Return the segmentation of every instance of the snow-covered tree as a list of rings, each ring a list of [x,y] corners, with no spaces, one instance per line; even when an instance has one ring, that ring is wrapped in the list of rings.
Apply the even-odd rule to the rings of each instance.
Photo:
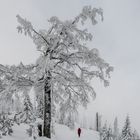
[[[24,67],[22,63],[20,65],[16,66],[15,65],[11,66],[7,66],[0,65],[0,84],[1,89],[0,104],[3,101],[7,102],[8,105],[12,100],[12,103],[14,107],[17,112],[17,113],[21,111],[21,107],[22,105],[20,101],[20,99],[17,93],[21,93],[27,91],[25,92],[29,92],[33,84],[33,80],[32,82],[26,75],[29,75],[31,66],[28,66]]]
[[[29,95],[26,93],[25,95],[24,93],[23,107],[23,109],[16,113],[14,118],[16,123],[18,124],[21,123],[27,123],[28,124],[36,120],[33,119],[35,119],[34,115],[34,111],[32,103],[31,103]]]
[[[3,135],[11,135],[13,132],[12,125],[13,127],[13,119],[11,119],[8,115],[8,114],[3,113],[1,114],[0,115],[0,133]]]
[[[112,129],[113,128],[109,127],[107,135],[107,140],[113,140],[114,136],[113,135]]]
[[[114,121],[114,129],[113,133],[114,137],[114,140],[118,140],[119,136],[119,130],[118,125],[118,121],[117,116]]]
[[[108,132],[107,123],[105,123],[100,133],[100,139],[103,140],[107,140],[107,134]]]
[[[37,125],[35,123],[33,124],[31,123],[29,127],[26,131],[30,138],[31,136],[33,140],[34,140],[38,139],[36,138],[39,137],[39,134]]]
[[[112,71],[112,67],[102,59],[99,55],[99,51],[94,48],[91,50],[86,47],[86,42],[92,40],[92,34],[88,33],[87,29],[80,29],[78,25],[80,21],[83,25],[87,19],[91,20],[93,25],[97,24],[96,15],[98,14],[102,16],[102,9],[91,8],[90,6],[86,6],[78,16],[76,16],[74,20],[70,20],[62,21],[55,17],[50,18],[49,23],[50,21],[51,26],[49,30],[42,30],[36,31],[30,22],[22,18],[18,15],[17,17],[20,24],[18,27],[19,32],[23,32],[31,37],[36,45],[38,50],[42,53],[37,62],[38,68],[37,74],[42,81],[44,81],[44,91],[45,89],[44,103],[45,107],[44,108],[44,128],[46,128],[44,131],[44,135],[50,137],[49,131],[50,127],[51,117],[51,96],[53,96],[53,100],[60,103],[67,100],[70,96],[71,100],[76,100],[77,105],[81,104],[85,107],[89,101],[89,94],[94,98],[95,94],[93,87],[89,83],[93,77],[97,77],[104,81],[105,86],[108,86],[108,81],[104,78],[107,74],[109,77],[109,72]],[[71,106],[68,103],[67,106]],[[50,122],[46,122],[47,119]]]
[[[114,69],[101,58],[98,49],[94,48],[90,49],[87,46],[87,42],[92,40],[92,34],[87,31],[89,30],[81,28],[80,24],[84,25],[85,21],[89,18],[94,26],[97,22],[96,17],[97,13],[103,19],[102,13],[102,9],[93,8],[90,6],[85,6],[80,14],[71,20],[62,21],[56,17],[50,18],[49,22],[51,25],[48,30],[43,29],[38,31],[34,28],[30,22],[17,15],[18,22],[21,24],[17,27],[19,32],[23,32],[31,38],[37,47],[37,50],[41,52],[40,56],[37,60],[35,64],[31,65],[24,66],[22,63],[18,66],[4,66],[0,65],[0,74],[1,79],[0,86],[1,87],[0,91],[6,94],[10,91],[11,93],[26,89],[28,92],[34,85],[35,89],[39,89],[36,87],[41,87],[40,90],[34,90],[37,92],[40,91],[40,94],[44,93],[43,98],[43,110],[44,128],[43,132],[45,137],[51,137],[51,133],[50,128],[51,128],[52,110],[52,105],[59,104],[60,106],[68,100],[72,100],[67,103],[67,108],[71,107],[74,102],[76,107],[80,104],[86,107],[89,102],[90,96],[94,99],[96,95],[94,89],[90,82],[94,77],[98,78],[103,81],[104,85],[107,86],[109,85],[108,78],[110,78],[110,72]]]
[[[101,136],[100,135],[101,140],[113,140],[113,135],[111,127],[109,127],[108,129],[107,124],[106,122],[102,129],[100,133],[102,134],[100,134]]]
[[[139,140],[140,138],[140,137],[137,131],[135,129],[133,133],[132,134],[132,138],[133,136],[132,140]]]
[[[36,113],[38,118],[44,119],[43,118],[43,100],[39,99],[38,100],[37,109],[37,113]]]
[[[23,109],[22,114],[24,124],[25,123],[29,123],[33,121],[33,108],[32,104],[30,100],[30,98],[28,94],[26,94],[24,98],[24,99],[23,103],[24,101],[23,105]]]
[[[132,140],[133,137],[131,129],[129,116],[127,116],[126,119],[123,129],[122,128],[121,140]]]

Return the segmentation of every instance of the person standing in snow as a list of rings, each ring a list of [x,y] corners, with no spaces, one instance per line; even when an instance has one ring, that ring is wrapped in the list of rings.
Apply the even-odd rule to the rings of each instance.
[[[78,131],[78,135],[80,138],[81,132],[81,128],[78,128],[77,133]]]

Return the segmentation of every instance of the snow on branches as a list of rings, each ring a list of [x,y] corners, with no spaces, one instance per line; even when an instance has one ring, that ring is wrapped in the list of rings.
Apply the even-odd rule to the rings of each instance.
[[[110,75],[109,74],[113,69],[109,64],[104,61],[99,55],[99,51],[94,48],[90,50],[85,46],[83,42],[90,40],[92,40],[92,36],[86,29],[84,30],[79,29],[78,26],[79,20],[83,23],[88,19],[92,20],[93,25],[97,23],[96,16],[97,14],[101,15],[103,20],[103,16],[102,9],[91,8],[91,6],[85,6],[80,14],[73,20],[62,21],[55,17],[50,18],[49,22],[52,24],[49,30],[42,30],[36,31],[33,27],[30,22],[22,18],[18,14],[17,18],[20,24],[20,28],[18,28],[23,30],[27,35],[27,32],[37,46],[37,50],[41,51],[43,53],[40,57],[37,62],[40,68],[41,73],[45,72],[46,68],[50,70],[53,76],[52,77],[53,88],[57,88],[52,90],[55,92],[55,90],[58,98],[62,93],[67,94],[72,93],[88,101],[88,97],[86,94],[88,92],[95,96],[95,93],[92,87],[88,83],[93,77],[97,77],[104,81],[104,85],[106,86],[109,84],[105,77]],[[89,71],[89,67],[97,69]],[[76,70],[82,74],[79,75],[74,71]],[[61,92],[59,95],[59,90]]]
[[[92,34],[86,29],[81,29],[79,26],[80,23],[84,24],[88,18],[94,26],[97,22],[96,16],[100,15],[103,21],[103,14],[102,9],[93,8],[90,6],[85,6],[80,14],[72,20],[61,21],[59,18],[55,17],[50,18],[49,22],[51,25],[48,30],[43,29],[38,31],[32,26],[31,22],[17,15],[17,19],[20,25],[17,28],[19,33],[24,33],[25,35],[29,35],[35,44],[38,51],[42,52],[41,53],[35,64],[26,66],[21,63],[19,66],[0,66],[0,88],[4,86],[6,91],[9,85],[6,86],[4,81],[11,82],[11,89],[23,89],[27,90],[34,86],[36,92],[43,93],[45,81],[48,76],[49,72],[51,75],[49,82],[51,89],[51,95],[54,105],[58,104],[63,106],[65,104],[71,108],[76,108],[80,104],[86,107],[91,95],[95,99],[96,94],[92,85],[91,87],[91,80],[96,77],[103,81],[105,86],[108,86],[109,82],[108,80],[110,77],[110,72],[113,71],[113,67],[111,66],[101,58],[98,49],[94,48],[90,50],[86,45],[87,41],[92,41]],[[5,90],[1,88],[0,91]]]

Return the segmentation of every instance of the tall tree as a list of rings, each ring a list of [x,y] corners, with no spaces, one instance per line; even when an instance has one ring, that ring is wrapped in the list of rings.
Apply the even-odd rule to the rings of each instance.
[[[56,17],[52,17],[49,21],[51,24],[50,30],[42,30],[36,31],[30,22],[22,18],[18,15],[17,17],[20,24],[18,27],[19,32],[23,32],[31,37],[36,45],[38,50],[42,53],[38,61],[39,73],[40,77],[44,80],[44,122],[44,135],[50,138],[50,134],[51,112],[51,94],[53,94],[54,100],[59,100],[59,102],[68,98],[72,100],[76,100],[78,106],[79,103],[86,106],[89,101],[89,94],[94,98],[95,94],[93,87],[89,83],[93,77],[97,77],[104,81],[105,86],[108,85],[108,81],[105,79],[105,75],[109,76],[109,72],[112,71],[112,67],[101,58],[100,58],[98,49],[91,49],[93,50],[88,49],[85,43],[92,40],[92,34],[88,33],[87,29],[80,29],[78,26],[80,20],[83,25],[87,19],[91,20],[93,25],[97,24],[96,14],[102,15],[102,10],[94,8],[93,9],[89,6],[86,6],[78,16],[76,16],[74,20],[68,20],[63,22]],[[46,115],[48,122],[45,122]],[[53,92],[50,90],[53,89]]]
[[[94,77],[101,79],[104,83],[105,87],[109,85],[108,78],[110,78],[110,72],[114,69],[100,57],[98,49],[94,48],[93,49],[89,49],[86,44],[87,42],[92,40],[92,35],[87,29],[83,29],[79,25],[80,23],[84,24],[87,19],[90,19],[93,25],[97,24],[96,15],[99,14],[103,20],[102,13],[102,9],[93,8],[90,6],[85,6],[80,14],[73,19],[75,20],[70,20],[62,21],[55,17],[50,18],[49,22],[51,26],[49,30],[41,30],[37,31],[30,22],[24,19],[17,15],[18,22],[21,24],[17,27],[19,32],[23,32],[31,38],[37,47],[37,50],[41,52],[40,56],[34,65],[29,65],[25,66],[22,64],[18,67],[11,73],[11,67],[6,67],[0,66],[2,73],[6,75],[5,68],[9,71],[10,75],[13,79],[12,83],[15,88],[22,89],[26,88],[29,91],[32,86],[40,88],[40,92],[45,93],[43,98],[44,102],[43,112],[44,116],[44,136],[51,138],[51,133],[50,129],[52,114],[51,115],[52,105],[58,104],[61,106],[65,101],[70,100],[67,105],[69,108],[74,102],[76,107],[80,104],[86,107],[89,101],[90,96],[94,99],[96,95],[93,87],[90,83],[91,79],[96,78]],[[3,81],[0,86],[6,87]],[[8,76],[4,77],[7,79]],[[3,91],[5,89],[0,89]],[[35,91],[38,92],[38,90]]]

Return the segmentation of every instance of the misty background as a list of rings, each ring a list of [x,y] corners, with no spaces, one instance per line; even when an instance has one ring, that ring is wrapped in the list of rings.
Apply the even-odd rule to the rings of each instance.
[[[80,111],[81,116],[87,117],[91,121],[93,116],[94,118],[96,110],[101,114],[104,121],[108,120],[109,125],[113,123],[115,117],[118,116],[119,124],[121,128],[128,113],[133,127],[137,129],[140,134],[140,110],[139,112],[140,104],[140,61],[140,17],[140,0],[58,0],[11,0],[1,0],[0,3],[0,63],[6,65],[18,64],[22,61],[25,65],[26,64],[34,63],[39,54],[36,50],[35,46],[30,38],[25,36],[18,33],[16,28],[18,24],[16,17],[17,14],[31,21],[36,29],[44,28],[48,29],[49,24],[47,20],[52,16],[56,16],[63,20],[72,19],[81,11],[82,7],[86,5],[90,5],[93,7],[101,7],[104,12],[104,22],[99,21],[99,23],[95,26],[88,25],[89,31],[93,33],[93,41],[87,45],[91,47],[98,48],[102,57],[114,67],[114,71],[111,75],[110,86],[106,88],[98,81],[95,83],[93,83],[97,96],[95,100],[91,103],[89,105],[86,111],[84,109]]]

